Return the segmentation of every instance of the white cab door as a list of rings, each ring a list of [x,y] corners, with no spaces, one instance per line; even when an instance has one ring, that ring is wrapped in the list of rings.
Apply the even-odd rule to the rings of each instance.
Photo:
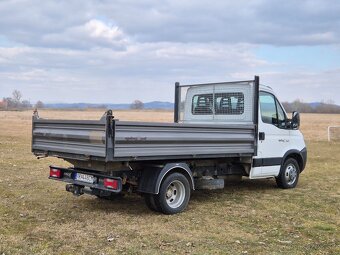
[[[253,167],[250,178],[259,178],[277,176],[279,173],[283,156],[289,150],[290,130],[286,128],[287,123],[286,119],[286,115],[282,107],[274,95],[268,92],[261,91],[259,97],[259,119],[258,128],[259,132],[258,149],[258,156],[254,158]]]

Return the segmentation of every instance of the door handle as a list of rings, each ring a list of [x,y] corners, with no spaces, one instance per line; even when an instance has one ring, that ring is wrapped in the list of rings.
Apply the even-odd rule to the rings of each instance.
[[[265,133],[263,132],[259,132],[259,140],[265,140]]]

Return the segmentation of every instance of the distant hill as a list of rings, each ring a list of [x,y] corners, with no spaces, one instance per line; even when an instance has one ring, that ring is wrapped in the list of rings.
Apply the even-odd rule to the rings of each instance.
[[[45,103],[44,106],[45,108],[62,109],[77,109],[98,108],[105,108],[110,109],[121,110],[130,109],[131,104],[130,103],[120,104],[112,104],[110,103],[102,104],[80,103]],[[144,103],[144,109],[158,109],[171,110],[174,108],[174,104],[170,102],[152,101],[154,102],[150,102]]]
[[[298,100],[293,101],[295,102],[283,102],[284,107],[287,112],[291,112],[296,111],[303,113],[340,113],[340,106],[338,105],[319,102],[305,103]],[[45,108],[62,109],[80,109],[97,108],[101,108],[117,110],[125,110],[130,109],[131,105],[130,103],[116,104],[109,103],[103,104],[79,103],[48,103],[43,105]],[[169,102],[155,101],[144,103],[144,109],[153,109],[172,110],[174,107],[174,103]]]
[[[174,109],[174,103],[169,102],[153,101],[154,102],[144,103],[144,108],[147,109],[172,109],[170,110]]]

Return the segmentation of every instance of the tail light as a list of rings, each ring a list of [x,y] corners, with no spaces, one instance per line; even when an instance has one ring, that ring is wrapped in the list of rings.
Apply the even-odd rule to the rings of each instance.
[[[104,178],[104,186],[109,189],[112,189],[117,190],[118,188],[118,180],[106,178]]]
[[[61,178],[62,174],[62,171],[59,169],[54,168],[50,168],[50,177],[59,178]]]

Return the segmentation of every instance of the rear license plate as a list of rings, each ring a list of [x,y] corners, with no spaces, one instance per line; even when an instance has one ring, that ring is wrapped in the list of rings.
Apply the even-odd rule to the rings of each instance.
[[[75,180],[84,182],[93,184],[94,182],[94,176],[86,174],[78,173],[76,173],[75,178]]]

